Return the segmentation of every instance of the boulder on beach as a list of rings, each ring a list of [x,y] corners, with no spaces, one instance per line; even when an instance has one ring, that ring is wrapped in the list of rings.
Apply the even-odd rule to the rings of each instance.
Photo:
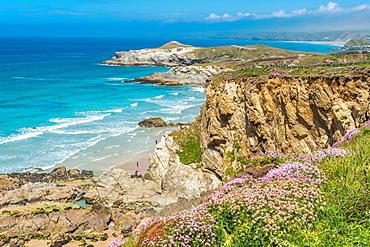
[[[153,127],[166,127],[167,125],[165,121],[161,118],[159,117],[156,117],[152,118],[146,119],[138,123],[139,126],[142,127],[148,127],[146,128]]]

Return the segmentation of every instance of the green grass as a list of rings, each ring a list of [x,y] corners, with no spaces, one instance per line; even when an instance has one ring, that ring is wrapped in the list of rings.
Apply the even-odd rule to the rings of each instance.
[[[294,233],[294,235],[287,235],[287,242],[292,244],[289,246],[369,246],[370,240],[370,129],[365,129],[348,144],[342,146],[352,152],[350,156],[342,158],[329,159],[325,160],[318,165],[321,170],[325,172],[327,179],[322,188],[323,196],[327,204],[319,220],[312,223],[311,227],[302,226],[301,230]]]
[[[227,46],[217,47],[203,48],[197,49],[192,52],[197,58],[202,59],[209,59],[213,61],[234,60],[251,60],[267,58],[276,57],[286,58],[287,57],[296,57],[300,54],[304,54],[309,55],[316,53],[303,52],[299,52],[270,47],[263,45],[254,45],[252,46],[243,46],[245,47],[237,46]]]
[[[187,127],[184,127],[178,130],[172,132],[171,136],[173,137],[175,142],[179,145],[180,149],[175,151],[179,156],[181,162],[185,164],[189,164],[193,163],[200,164],[202,160],[202,155],[200,143],[200,134],[201,120],[199,116],[192,124]]]
[[[362,39],[353,39],[346,43],[346,45],[359,46],[366,45],[370,45],[370,42],[367,41]]]

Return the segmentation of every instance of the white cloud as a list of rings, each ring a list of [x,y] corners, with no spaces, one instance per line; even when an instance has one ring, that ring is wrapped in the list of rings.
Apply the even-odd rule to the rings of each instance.
[[[336,12],[343,11],[345,10],[336,3],[334,2],[329,2],[327,5],[327,6],[322,5],[319,7],[318,12]]]
[[[214,13],[212,13],[210,14],[209,15],[206,19],[218,19],[222,17]]]
[[[292,11],[292,15],[302,15],[310,13],[306,8],[302,9]]]
[[[339,6],[339,4],[331,1],[326,5],[321,5],[315,10],[309,10],[305,8],[301,9],[294,10],[291,12],[286,12],[282,10],[275,11],[270,14],[254,14],[248,13],[238,12],[236,16],[234,17],[226,13],[222,16],[212,13],[206,18],[207,20],[212,19],[220,19],[224,18],[228,18],[228,21],[233,21],[241,19],[248,16],[252,16],[256,19],[280,18],[306,15],[315,14],[319,13],[320,14],[337,12],[341,12],[360,11],[366,9],[370,9],[370,4],[362,4],[351,8],[345,9]]]
[[[357,11],[363,10],[366,9],[370,9],[370,4],[361,4],[363,5],[356,6],[350,9],[350,10]]]
[[[238,11],[237,16],[242,17],[251,16],[251,14],[249,13],[245,13],[239,12]]]
[[[278,10],[280,11],[276,11],[272,12],[272,16],[275,17],[287,17],[291,15],[286,14],[284,10]]]

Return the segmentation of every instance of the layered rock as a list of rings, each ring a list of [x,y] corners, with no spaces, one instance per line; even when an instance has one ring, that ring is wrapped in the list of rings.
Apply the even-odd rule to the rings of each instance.
[[[25,205],[30,203],[43,202],[73,202],[82,199],[84,193],[76,188],[71,187],[67,186],[57,186],[56,184],[40,183],[30,183],[25,185],[20,188],[9,191],[0,191],[0,207],[15,205]]]
[[[4,216],[0,217],[0,231],[2,235],[9,236],[38,236],[39,233],[48,232],[50,237],[50,232],[56,232],[60,234],[72,233],[75,234],[83,234],[87,232],[102,232],[108,229],[116,229],[127,230],[135,228],[140,219],[135,214],[123,213],[117,209],[112,209],[98,204],[94,204],[91,210],[83,210],[81,209],[51,212],[47,214],[43,213],[35,214],[31,212],[27,212],[19,213],[13,216]]]
[[[242,166],[238,161],[239,156],[248,157],[251,153],[261,151],[269,151],[309,153],[314,150],[326,147],[341,139],[346,130],[357,127],[363,121],[365,116],[370,117],[369,101],[370,78],[358,76],[351,79],[343,77],[331,78],[320,76],[313,76],[306,79],[302,77],[270,77],[266,80],[251,80],[247,77],[225,78],[214,81],[207,89],[207,96],[206,105],[201,109],[202,119],[201,144],[203,152],[203,164],[204,168],[217,174],[221,177],[226,177],[225,172],[236,171]]]
[[[102,174],[99,178],[94,188],[90,190],[86,193],[84,197],[88,203],[101,202],[110,205],[116,204],[118,205],[124,202],[136,201],[153,198],[158,196],[162,191],[161,185],[157,182],[141,178],[133,178],[130,173],[121,169],[115,169],[115,170],[108,172]]]
[[[178,197],[182,197],[188,199],[193,199],[199,197],[203,193],[215,190],[220,186],[221,180],[215,174],[203,171],[199,165],[193,164],[186,165],[180,162],[179,157],[175,151],[180,149],[169,134],[165,134],[153,153],[150,155],[150,164],[147,172],[144,177],[161,184],[162,190],[161,198],[155,200],[162,204],[166,204],[177,201]]]

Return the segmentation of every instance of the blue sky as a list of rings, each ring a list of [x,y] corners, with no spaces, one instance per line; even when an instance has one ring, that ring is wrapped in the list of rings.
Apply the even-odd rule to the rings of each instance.
[[[227,0],[187,0],[181,1],[169,0],[35,0],[0,0],[0,35],[5,36],[17,35],[22,36],[115,36],[148,35],[166,35],[207,34],[230,31],[237,32],[293,31],[319,31],[342,30],[370,30],[370,1],[354,0],[335,0],[331,1],[319,0],[306,0],[302,1],[284,0]]]

